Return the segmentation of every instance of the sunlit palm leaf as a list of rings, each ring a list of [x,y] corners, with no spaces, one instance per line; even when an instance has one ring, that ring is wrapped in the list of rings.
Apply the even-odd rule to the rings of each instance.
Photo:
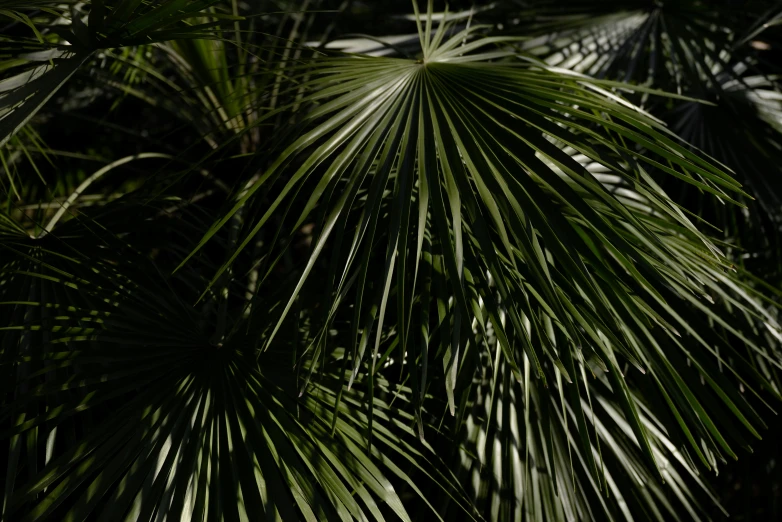
[[[760,382],[748,365],[736,366],[727,380],[714,360],[717,353],[731,366],[741,358],[740,352],[726,353],[723,348],[742,345],[740,340],[732,337],[738,327],[747,332],[764,325],[762,321],[720,326],[710,325],[671,299],[670,303],[683,314],[691,327],[683,342],[674,336],[667,337],[653,327],[643,343],[657,351],[647,353],[650,364],[644,376],[626,368],[622,372],[661,474],[649,467],[615,398],[615,381],[597,359],[577,350],[576,374],[563,372],[555,365],[546,365],[549,389],[540,386],[529,360],[525,359],[522,380],[514,383],[509,367],[503,360],[493,328],[476,340],[481,358],[485,358],[470,387],[465,413],[458,415],[450,438],[459,449],[453,462],[470,488],[481,513],[496,520],[707,520],[713,499],[697,470],[701,464],[719,466],[720,455],[699,449],[693,442],[722,438],[747,446],[753,429],[737,430],[716,400],[728,399],[734,412],[737,403],[763,427],[763,422],[753,411],[755,400],[736,393],[735,382]],[[647,201],[596,164],[588,167],[625,204],[643,220],[652,219],[660,232],[671,225],[650,216]],[[573,400],[579,400],[587,423],[580,425]],[[770,342],[761,334],[747,343],[761,348]],[[699,336],[703,345],[719,347],[711,353],[692,346]],[[589,436],[588,451],[578,440],[585,425]],[[716,378],[710,392],[694,383]],[[596,477],[590,470],[590,454],[600,470]],[[773,373],[764,372],[764,377],[773,382]],[[682,262],[691,254],[682,249]],[[579,395],[570,393],[571,387],[578,387]],[[687,409],[697,408],[695,418]],[[682,349],[690,361],[681,358]],[[757,351],[749,349],[750,358]]]
[[[297,204],[303,211],[289,214],[292,232],[311,219],[317,225],[312,254],[295,289],[265,343],[272,343],[303,288],[319,288],[334,304],[320,318],[321,331],[305,354],[317,360],[325,348],[325,334],[341,309],[352,304],[351,375],[374,374],[386,326],[391,327],[415,397],[427,390],[427,372],[442,370],[450,414],[456,414],[464,384],[471,379],[481,347],[476,343],[491,325],[505,365],[519,380],[525,356],[542,386],[563,378],[574,383],[564,387],[578,430],[577,444],[592,479],[600,481],[577,379],[582,361],[593,358],[606,369],[613,393],[651,467],[656,461],[629,385],[641,371],[661,407],[696,460],[709,467],[725,456],[735,457],[732,441],[742,446],[763,422],[736,387],[745,374],[753,384],[771,387],[744,359],[744,351],[726,336],[738,336],[751,352],[778,366],[778,357],[731,325],[724,310],[736,307],[776,333],[779,327],[728,268],[729,264],[646,173],[652,167],[728,201],[739,192],[735,181],[668,135],[668,131],[656,120],[609,92],[618,85],[522,62],[497,46],[507,40],[489,37],[461,45],[478,27],[451,35],[446,23],[434,31],[429,17],[419,25],[423,53],[419,60],[351,56],[319,60],[308,70],[311,131],[292,144],[202,240],[200,248],[238,211],[247,205],[260,217],[248,228],[235,256],[244,249],[276,210]],[[613,195],[572,153],[602,166],[640,196],[645,211],[638,212]],[[710,390],[693,388],[679,363],[690,359],[709,378]],[[332,254],[326,278],[313,281],[310,277],[325,252]],[[736,373],[731,379],[712,372],[727,357]],[[695,325],[719,324],[726,335],[707,336]],[[417,415],[422,437],[421,402],[418,398]],[[255,314],[253,321],[269,321],[268,314]],[[634,370],[627,376],[620,369],[627,362]],[[744,426],[735,431],[733,416]],[[253,200],[257,192],[270,199]]]

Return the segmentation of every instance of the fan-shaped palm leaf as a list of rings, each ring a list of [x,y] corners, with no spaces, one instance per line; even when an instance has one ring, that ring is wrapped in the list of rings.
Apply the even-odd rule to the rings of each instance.
[[[763,204],[763,209],[752,210],[750,219],[713,204],[713,200],[689,203],[685,198],[699,198],[680,184],[662,183],[681,204],[702,210],[702,217],[732,237],[748,234],[756,243],[741,242],[752,250],[768,249],[765,237],[777,235],[774,230],[780,198],[778,163],[774,158],[778,151],[779,134],[764,121],[755,117],[758,111],[750,100],[758,98],[753,92],[763,82],[765,91],[779,92],[778,85],[766,75],[779,71],[763,55],[765,47],[747,44],[766,20],[773,20],[777,13],[776,3],[760,1],[739,4],[732,2],[638,2],[622,3],[579,1],[556,7],[545,0],[517,15],[525,31],[551,32],[525,43],[525,47],[551,64],[606,78],[621,80],[685,94],[715,103],[714,108],[688,103],[678,103],[672,112],[670,104],[653,103],[653,99],[644,100],[646,108],[669,123],[686,140],[735,170],[748,192]],[[747,128],[725,124],[731,121],[742,121]]]
[[[305,354],[317,360],[327,348],[326,333],[342,307],[352,302],[352,375],[374,374],[386,325],[392,329],[400,359],[406,360],[414,397],[423,396],[432,364],[441,367],[451,415],[476,366],[480,338],[492,326],[507,369],[520,379],[520,362],[526,356],[542,386],[562,377],[578,430],[576,439],[587,469],[599,481],[577,377],[583,360],[593,358],[606,368],[613,392],[650,466],[656,461],[628,382],[635,382],[634,371],[645,373],[661,410],[697,459],[708,468],[724,455],[736,457],[728,438],[742,446],[762,422],[736,388],[746,371],[750,381],[770,387],[728,337],[704,335],[694,324],[717,324],[773,365],[778,359],[723,318],[720,307],[738,307],[752,319],[776,332],[774,320],[739,281],[727,273],[729,264],[646,173],[652,167],[729,201],[739,188],[729,176],[676,142],[656,119],[619,98],[611,89],[621,85],[515,60],[512,54],[495,46],[505,38],[484,38],[462,44],[479,26],[450,35],[447,23],[433,31],[429,16],[418,24],[423,52],[419,60],[350,56],[319,60],[307,69],[311,130],[285,150],[202,241],[199,249],[242,207],[259,216],[247,229],[235,256],[264,228],[275,209],[300,205],[305,210],[288,215],[292,232],[311,219],[317,224],[312,253],[297,285],[263,343],[272,343],[303,288],[318,289],[332,304],[316,323],[322,326]],[[564,148],[606,168],[642,197],[645,212],[635,213]],[[704,376],[729,357],[735,378],[709,381],[709,389],[694,389],[680,364],[689,359]],[[315,281],[309,277],[323,253],[331,256],[326,277]],[[416,414],[423,437],[423,424],[420,397]],[[620,369],[625,362],[636,369],[628,376]],[[252,320],[265,323],[269,318],[256,313]]]
[[[253,336],[236,327],[219,345],[209,340],[221,308],[208,303],[197,312],[181,299],[194,286],[187,270],[176,280],[162,280],[154,265],[107,234],[96,233],[96,228],[142,212],[158,222],[147,231],[159,236],[169,218],[163,212],[130,202],[115,204],[66,222],[41,239],[30,239],[11,221],[3,230],[2,305],[4,311],[2,364],[5,392],[14,398],[2,408],[3,438],[10,438],[10,459],[6,481],[3,517],[17,520],[82,519],[91,514],[105,520],[146,519],[165,516],[193,520],[228,519],[382,520],[392,513],[403,521],[410,518],[382,469],[403,483],[413,483],[404,470],[393,464],[399,454],[421,468],[430,456],[414,451],[398,429],[376,422],[378,444],[370,457],[363,452],[367,416],[343,403],[333,437],[329,434],[336,393],[327,388],[303,402],[295,401],[295,379],[285,378],[288,359],[272,350],[256,361]],[[458,485],[446,474],[438,473],[438,483],[458,494]],[[85,246],[102,236],[104,249]],[[456,496],[454,500],[469,510],[468,502]],[[91,260],[76,250],[92,251]],[[42,461],[36,454],[46,447]]]

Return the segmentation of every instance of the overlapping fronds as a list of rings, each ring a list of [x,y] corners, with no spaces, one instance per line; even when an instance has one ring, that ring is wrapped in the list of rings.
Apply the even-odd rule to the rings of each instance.
[[[433,6],[388,20],[418,33],[419,49],[372,37],[383,53],[340,53],[339,27],[363,16],[358,8],[324,2],[261,4],[195,0],[91,2],[29,9],[0,1],[16,32],[0,41],[9,58],[0,65],[0,128],[3,208],[0,212],[0,437],[8,446],[2,517],[11,520],[463,520],[706,520],[718,501],[706,478],[753,449],[779,399],[780,328],[771,266],[776,258],[778,184],[767,167],[780,159],[779,84],[756,41],[773,42],[775,7],[759,1],[746,11],[708,10],[701,3],[533,2],[435,14]],[[66,124],[78,121],[97,130],[88,137],[70,135]]]

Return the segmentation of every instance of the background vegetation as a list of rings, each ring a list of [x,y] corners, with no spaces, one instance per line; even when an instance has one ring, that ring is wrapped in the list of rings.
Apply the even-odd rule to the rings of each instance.
[[[14,520],[596,520],[779,520],[780,299],[782,167],[781,5],[775,0],[549,0],[431,3],[308,0],[0,0],[0,438],[4,443],[2,520]]]

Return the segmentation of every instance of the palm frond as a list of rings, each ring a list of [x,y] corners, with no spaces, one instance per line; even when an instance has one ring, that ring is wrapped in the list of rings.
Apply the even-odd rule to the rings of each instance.
[[[25,42],[12,41],[0,47],[8,57],[0,66],[0,70],[8,69],[16,73],[0,82],[0,147],[30,120],[94,53],[101,49],[131,46],[180,39],[213,37],[214,29],[224,23],[239,18],[232,15],[211,13],[211,20],[191,25],[190,20],[202,18],[217,1],[177,0],[156,6],[144,2],[122,1],[111,10],[100,0],[91,3],[88,17],[78,10],[72,9],[69,24],[62,25],[53,20],[49,28],[41,28],[45,38],[35,28],[38,39],[30,39]]]
[[[561,9],[543,0],[520,15],[521,25],[525,30],[545,33],[524,43],[524,47],[550,64],[605,78],[624,81],[688,95],[713,104],[658,100],[645,94],[635,99],[654,115],[664,119],[681,138],[735,171],[736,177],[754,199],[740,199],[752,210],[744,216],[679,182],[655,176],[677,202],[694,211],[751,255],[761,251],[776,249],[780,195],[778,162],[779,144],[779,115],[769,111],[769,106],[779,94],[778,68],[768,56],[770,44],[761,42],[750,45],[750,40],[775,20],[778,10],[774,2],[759,1],[740,6],[729,2],[716,2],[708,5],[697,2],[655,3],[571,2]]]
[[[319,359],[327,348],[326,334],[343,307],[352,305],[351,376],[374,375],[387,328],[395,334],[394,343],[418,401],[417,419],[423,437],[422,397],[431,363],[442,368],[448,408],[453,416],[475,366],[481,338],[491,325],[509,372],[521,379],[521,362],[526,356],[543,387],[563,378],[578,427],[578,444],[588,470],[599,481],[576,376],[583,360],[593,358],[606,368],[612,390],[649,465],[658,465],[628,383],[636,381],[620,369],[626,363],[650,379],[664,411],[676,418],[682,439],[704,467],[712,467],[724,456],[736,457],[729,439],[744,446],[763,421],[736,389],[745,371],[752,381],[773,390],[728,337],[737,335],[750,354],[777,366],[777,356],[766,356],[765,347],[730,324],[720,310],[737,308],[778,335],[774,319],[758,301],[755,292],[731,274],[730,263],[653,181],[646,169],[655,168],[727,201],[740,191],[732,178],[673,139],[659,121],[619,97],[611,89],[631,87],[516,60],[511,53],[495,46],[506,38],[481,38],[462,45],[480,26],[450,34],[447,22],[434,29],[429,16],[419,22],[422,56],[417,60],[350,56],[318,60],[308,69],[310,94],[305,97],[313,129],[291,144],[199,243],[199,250],[243,207],[260,217],[248,225],[234,256],[216,273],[215,283],[279,208],[304,208],[285,216],[291,233],[310,220],[317,226],[310,256],[296,286],[263,342],[273,343],[304,288],[318,288],[332,305],[322,313],[305,358]],[[730,359],[735,375],[696,392],[673,356],[693,362],[701,373]],[[604,167],[644,201],[640,212],[610,192],[573,154]],[[694,324],[717,325],[726,333],[711,338]],[[311,280],[316,265],[327,271],[326,279]],[[254,321],[269,322],[268,313],[254,314]],[[742,424],[737,432],[724,407]],[[273,273],[273,262],[261,281]]]
[[[392,453],[412,459],[409,443],[400,439],[399,430],[376,421],[379,443],[369,457],[364,451],[366,416],[343,401],[334,436],[329,435],[336,392],[322,386],[323,394],[297,402],[295,380],[281,378],[289,361],[272,350],[256,362],[254,341],[240,330],[216,346],[210,339],[220,312],[215,303],[206,303],[199,314],[181,299],[195,287],[186,273],[175,280],[164,280],[152,263],[108,235],[89,258],[75,251],[79,244],[93,236],[95,227],[109,221],[94,212],[55,227],[52,233],[37,241],[10,230],[4,236],[2,279],[4,392],[14,397],[2,408],[3,436],[11,442],[2,516],[19,520],[97,516],[102,519],[149,518],[156,513],[207,521],[219,516],[238,521],[253,517],[317,520],[381,520],[391,512],[403,520],[411,519],[385,474],[412,483],[404,470],[393,465]],[[157,234],[168,218],[158,217]],[[43,460],[36,456],[41,447],[47,447]],[[418,463],[430,456],[418,453]],[[389,407],[377,401],[378,411]]]

